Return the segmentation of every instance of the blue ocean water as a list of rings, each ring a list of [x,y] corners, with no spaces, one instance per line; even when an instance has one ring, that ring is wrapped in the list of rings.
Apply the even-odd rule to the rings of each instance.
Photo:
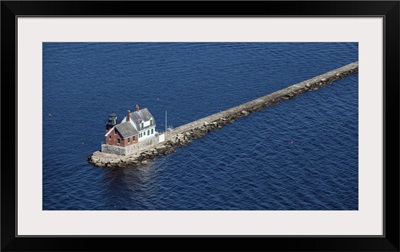
[[[129,168],[98,168],[87,163],[87,156],[99,149],[104,140],[105,120],[112,110],[122,119],[128,109],[134,110],[136,104],[149,109],[156,119],[158,132],[164,130],[164,113],[168,110],[168,126],[175,127],[243,103],[358,60],[358,43],[43,43],[43,210],[358,210],[358,75],[352,75],[316,91],[303,94],[242,118],[179,149],[175,153],[155,159],[148,165]]]

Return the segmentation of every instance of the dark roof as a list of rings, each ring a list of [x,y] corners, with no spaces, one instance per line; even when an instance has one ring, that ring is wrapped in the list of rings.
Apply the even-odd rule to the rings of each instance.
[[[117,131],[121,134],[123,138],[127,138],[138,134],[138,133],[135,128],[134,128],[130,122],[126,122],[116,125],[116,127]]]
[[[143,121],[147,121],[151,119],[153,119],[153,126],[156,125],[155,121],[152,115],[148,110],[147,108],[143,108],[145,109],[141,109],[138,111],[131,112],[131,119],[134,123],[135,124],[137,129],[140,129],[140,123]]]

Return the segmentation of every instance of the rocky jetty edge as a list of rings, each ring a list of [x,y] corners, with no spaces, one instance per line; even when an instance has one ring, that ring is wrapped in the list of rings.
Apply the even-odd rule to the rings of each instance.
[[[153,159],[159,156],[166,155],[173,152],[179,147],[184,146],[195,139],[199,138],[212,131],[220,129],[225,125],[233,122],[237,119],[248,115],[254,112],[259,111],[270,105],[276,104],[284,100],[288,100],[298,95],[308,91],[314,91],[337,80],[358,72],[358,61],[326,73],[304,81],[248,102],[232,108],[203,118],[176,128],[166,133],[165,141],[157,145],[143,150],[139,153],[127,156],[123,156],[105,153],[97,151],[88,157],[88,162],[96,166],[103,167],[134,167],[138,165],[147,165]]]

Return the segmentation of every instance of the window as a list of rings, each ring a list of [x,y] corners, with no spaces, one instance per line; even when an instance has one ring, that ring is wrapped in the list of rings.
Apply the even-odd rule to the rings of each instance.
[[[150,120],[150,125],[153,125],[153,120]]]
[[[145,128],[144,127],[144,123],[142,121],[141,125],[141,129]]]
[[[111,135],[109,135],[109,139],[111,139]]]
[[[143,132],[143,135],[146,135],[146,132]]]
[[[147,134],[150,135],[150,130],[149,131],[148,129]]]
[[[118,144],[120,144],[120,139],[118,139]]]
[[[128,138],[128,143],[130,143],[130,138]]]
[[[151,129],[151,134],[155,133],[154,132],[154,129]]]

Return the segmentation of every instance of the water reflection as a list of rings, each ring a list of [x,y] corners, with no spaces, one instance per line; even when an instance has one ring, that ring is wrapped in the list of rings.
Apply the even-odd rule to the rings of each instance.
[[[158,178],[163,162],[160,160],[154,160],[147,165],[140,165],[136,167],[114,168],[104,168],[104,174],[103,178],[104,182],[107,186],[106,189],[107,205],[112,209],[120,210],[147,209],[155,209],[159,203],[158,191],[160,187],[158,183]]]

